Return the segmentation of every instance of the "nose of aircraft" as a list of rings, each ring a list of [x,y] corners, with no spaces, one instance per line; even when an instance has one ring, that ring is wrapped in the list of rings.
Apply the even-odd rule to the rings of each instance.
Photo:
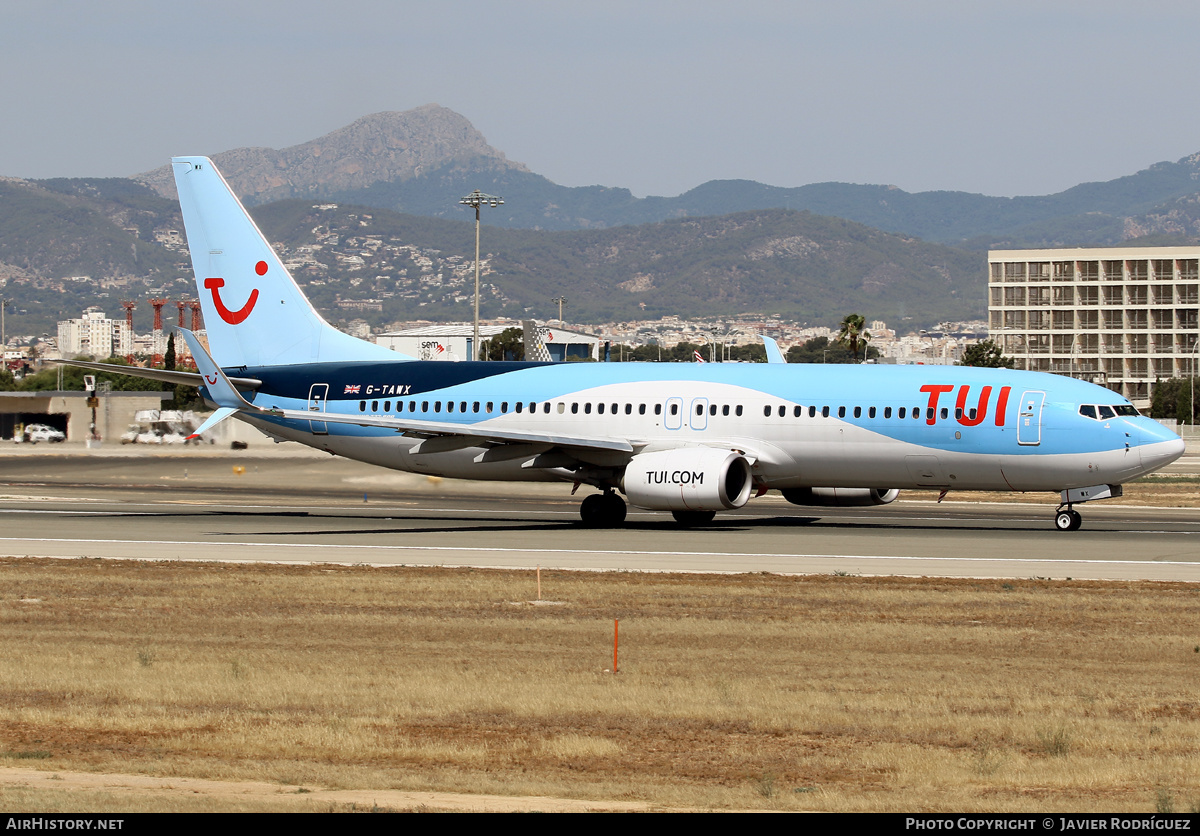
[[[1182,438],[1156,422],[1148,420],[1140,423],[1139,432],[1141,439],[1139,446],[1141,462],[1144,473],[1151,473],[1173,462],[1185,453],[1186,445]]]

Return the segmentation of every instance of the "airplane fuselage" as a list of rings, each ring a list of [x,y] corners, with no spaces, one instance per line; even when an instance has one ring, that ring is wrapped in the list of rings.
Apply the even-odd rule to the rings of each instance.
[[[1118,484],[1159,468],[1182,453],[1182,441],[1156,422],[1136,414],[1121,396],[1089,383],[1041,373],[942,366],[727,364],[590,364],[369,362],[308,364],[225,370],[263,382],[251,399],[255,406],[310,411],[311,420],[253,419],[271,434],[393,469],[460,478],[524,481],[572,478],[576,468],[621,469],[632,457],[619,451],[560,449],[548,442],[508,445],[498,454],[482,439],[492,430],[628,439],[637,453],[686,447],[713,447],[743,451],[750,460],[755,483],[764,488],[838,487],[1050,491],[1106,483]],[[444,442],[399,433],[393,429],[321,421],[320,414],[357,415],[447,423],[461,427],[464,434]],[[1080,406],[1104,407],[1112,417],[1087,417]],[[471,427],[482,436],[472,443]]]

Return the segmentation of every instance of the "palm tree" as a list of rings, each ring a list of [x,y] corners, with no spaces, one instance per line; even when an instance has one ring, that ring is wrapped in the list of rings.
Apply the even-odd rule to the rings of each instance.
[[[871,338],[871,334],[865,329],[865,317],[856,313],[846,315],[842,321],[840,330],[837,340],[848,347],[851,353],[857,361],[860,344],[864,348]]]

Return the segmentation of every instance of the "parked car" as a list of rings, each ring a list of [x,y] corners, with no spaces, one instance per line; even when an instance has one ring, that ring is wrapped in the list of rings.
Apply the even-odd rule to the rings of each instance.
[[[24,430],[25,439],[31,443],[37,443],[38,441],[61,442],[65,441],[65,434],[61,431],[44,424],[32,424],[26,426]]]

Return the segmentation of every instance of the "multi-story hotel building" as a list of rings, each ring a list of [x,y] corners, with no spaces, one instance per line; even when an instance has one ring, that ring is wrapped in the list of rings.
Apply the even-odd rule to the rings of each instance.
[[[1017,368],[1058,373],[1091,380],[1124,395],[1140,407],[1148,406],[1155,380],[1200,374],[1197,338],[1200,309],[1200,247],[1161,247],[1157,248],[1121,248],[1001,250],[989,251],[989,335],[1016,364]]]

